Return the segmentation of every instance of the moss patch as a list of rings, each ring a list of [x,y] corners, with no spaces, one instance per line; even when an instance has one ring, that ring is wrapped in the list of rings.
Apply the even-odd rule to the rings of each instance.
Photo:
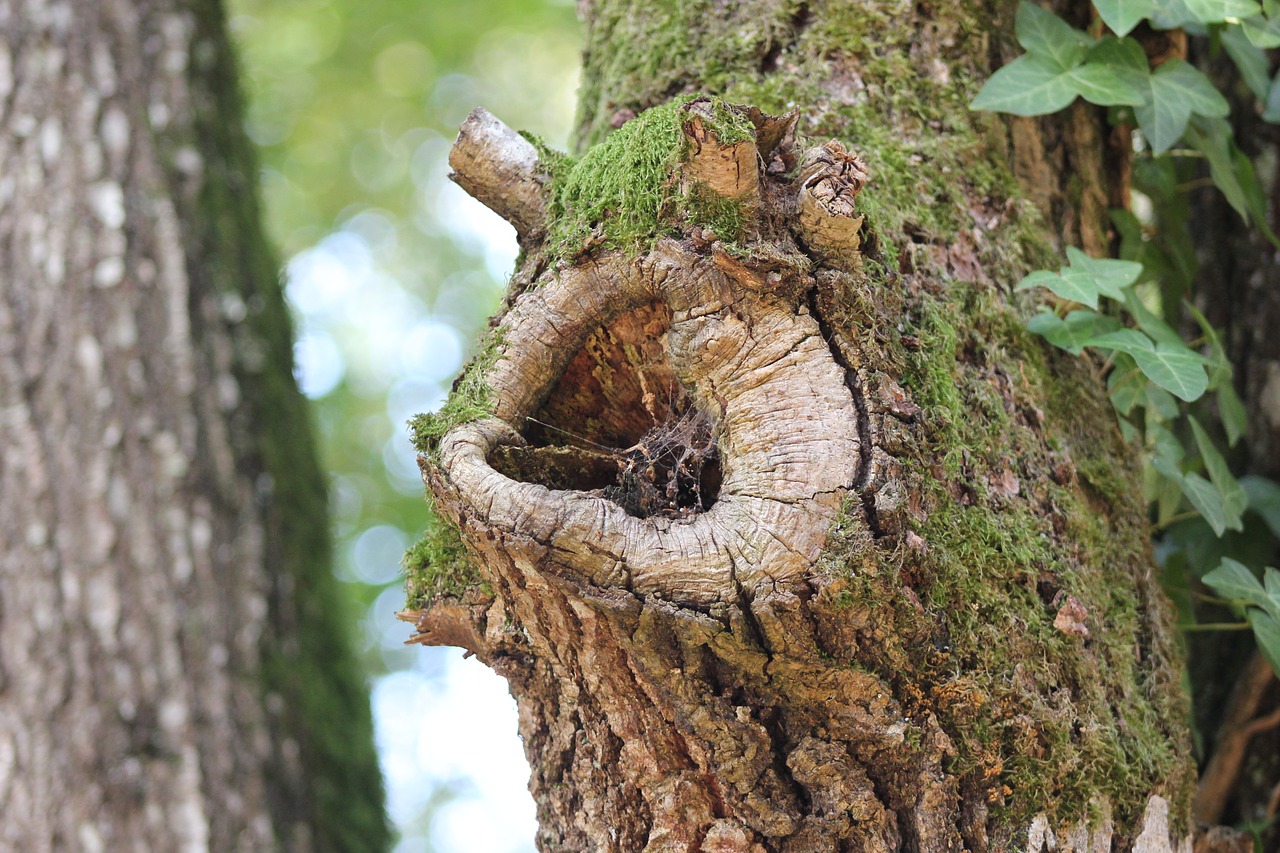
[[[468,558],[458,528],[452,521],[438,513],[429,491],[427,501],[431,515],[422,538],[407,550],[402,561],[402,569],[405,574],[407,609],[423,609],[440,597],[462,598],[468,589],[481,581],[478,571]]]
[[[1178,686],[1180,667],[1172,647],[1156,644],[1145,627],[1154,594],[1148,574],[1151,560],[1133,460],[1118,436],[1113,413],[1091,383],[1086,366],[1074,361],[1055,362],[990,291],[952,282],[944,299],[926,295],[910,308],[920,347],[909,359],[902,381],[924,412],[927,444],[903,462],[906,491],[917,496],[921,510],[911,524],[927,551],[871,549],[858,523],[836,525],[822,566],[845,576],[844,604],[877,615],[860,647],[859,662],[894,686],[911,716],[935,715],[957,747],[949,769],[962,777],[962,786],[986,790],[1001,824],[1022,827],[1039,810],[1068,821],[1088,812],[1090,799],[1100,794],[1111,802],[1121,826],[1135,824],[1153,790],[1174,801],[1174,815],[1188,807],[1194,778],[1182,732],[1186,712]],[[1088,639],[1055,628],[1054,617],[1068,594],[1087,610]],[[1032,478],[1027,472],[1055,471],[1055,448],[1068,448],[1080,478]],[[914,591],[924,611],[903,594],[904,585]]]
[[[741,238],[747,217],[741,203],[695,188],[683,195],[678,190],[678,165],[687,153],[681,127],[684,106],[693,96],[686,96],[660,104],[628,122],[604,142],[591,148],[577,161],[558,154],[552,173],[551,225],[547,241],[550,254],[558,258],[573,258],[585,247],[599,246],[637,251],[649,246],[658,238],[692,226],[707,227],[728,243]],[[712,98],[710,129],[723,145],[754,138],[754,125],[721,99]]]

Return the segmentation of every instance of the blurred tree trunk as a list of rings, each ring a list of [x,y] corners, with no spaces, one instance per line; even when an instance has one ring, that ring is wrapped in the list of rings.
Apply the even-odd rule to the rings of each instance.
[[[451,159],[460,184],[514,223],[526,249],[495,338],[440,415],[418,423],[423,472],[445,522],[411,567],[410,603],[420,642],[464,645],[508,679],[517,699],[545,850],[1188,850],[1194,780],[1179,659],[1167,604],[1157,586],[1137,465],[1089,362],[1052,353],[1024,329],[1025,306],[1011,288],[1031,268],[1057,267],[1055,245],[1108,252],[1107,205],[1124,197],[1129,151],[1097,111],[1079,104],[1051,119],[1006,121],[965,108],[980,82],[1019,51],[1011,38],[1016,3],[801,2],[679,3],[588,0],[579,144],[594,146],[576,163],[525,142],[481,112],[468,120]],[[1084,25],[1090,5],[1070,2],[1060,13]],[[698,92],[799,122],[726,107]]]
[[[274,257],[264,241],[256,197],[254,154],[240,129],[241,106],[220,5],[216,0],[0,0],[0,542],[0,848],[8,850],[378,850],[388,844],[367,696],[349,646],[347,621],[330,568],[325,491],[306,405],[292,381],[291,330]]]

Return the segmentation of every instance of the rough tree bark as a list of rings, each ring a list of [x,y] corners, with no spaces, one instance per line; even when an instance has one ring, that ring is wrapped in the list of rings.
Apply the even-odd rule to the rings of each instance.
[[[1013,2],[594,2],[581,4],[587,33],[579,144],[595,144],[578,159],[562,158],[477,111],[464,127],[451,160],[460,184],[516,225],[525,252],[490,341],[441,413],[417,421],[424,476],[443,521],[411,559],[409,612],[420,642],[461,644],[508,679],[518,704],[545,850],[1189,850],[1193,770],[1169,610],[1157,587],[1135,463],[1088,363],[1055,355],[1026,333],[1011,285],[1065,242],[1105,252],[1107,200],[1123,195],[1127,150],[1111,144],[1101,115],[1080,105],[1055,120],[1006,122],[965,110],[977,84],[1012,54]],[[1061,10],[1083,22],[1088,3]]]
[[[220,4],[211,0],[64,2],[54,0],[0,0],[0,497],[0,848],[7,850],[377,850],[388,843],[366,694],[348,646],[330,565],[324,487],[305,407],[291,376],[290,324],[256,204],[254,157],[239,128],[241,111]]]

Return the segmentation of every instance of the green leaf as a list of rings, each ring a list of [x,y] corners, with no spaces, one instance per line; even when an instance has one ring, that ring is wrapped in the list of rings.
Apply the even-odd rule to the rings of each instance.
[[[1115,357],[1114,366],[1108,378],[1108,393],[1113,405],[1120,414],[1126,416],[1137,406],[1146,404],[1146,389],[1152,386],[1129,355],[1119,352]]]
[[[1259,651],[1271,666],[1274,673],[1280,674],[1280,621],[1268,613],[1252,608],[1248,613],[1249,620],[1259,647]]]
[[[1280,124],[1280,73],[1279,71],[1270,84],[1265,101],[1265,107],[1262,117],[1264,121],[1275,124]]]
[[[1171,30],[1199,24],[1195,16],[1188,8],[1183,0],[1158,0],[1156,11],[1151,16],[1152,28],[1159,30]]]
[[[1224,117],[1229,114],[1229,105],[1204,74],[1182,60],[1170,59],[1154,71],[1150,77],[1151,101],[1134,109],[1141,128],[1151,145],[1154,154],[1159,155],[1173,146],[1183,134],[1193,113],[1214,117]]]
[[[1186,130],[1186,143],[1204,155],[1209,166],[1212,179],[1229,203],[1246,222],[1250,221],[1249,202],[1244,189],[1235,170],[1231,150],[1233,146],[1228,123],[1223,119],[1194,121]]]
[[[1151,351],[1154,346],[1149,337],[1136,329],[1122,329],[1094,337],[1085,342],[1087,346],[1096,346],[1121,351],[1133,355],[1138,351]]]
[[[1269,599],[1276,608],[1280,608],[1280,571],[1269,566],[1264,569],[1263,582],[1264,588]]]
[[[1228,382],[1219,386],[1216,391],[1219,415],[1227,436],[1229,446],[1234,447],[1238,440],[1247,430],[1247,414],[1242,402],[1232,384]]]
[[[1185,346],[1174,347],[1161,342],[1151,352],[1136,352],[1132,354],[1140,369],[1155,383],[1184,401],[1191,402],[1202,396],[1207,388],[1207,377],[1204,367],[1204,359]]]
[[[970,109],[1003,112],[1023,116],[1045,115],[1059,111],[1069,105],[1077,96],[1076,85],[1069,75],[1050,65],[1034,54],[1026,54],[996,71],[984,85],[970,104]]]
[[[1183,493],[1219,537],[1228,529],[1228,518],[1221,493],[1208,480],[1197,474],[1191,473],[1183,475],[1180,484]]]
[[[1084,342],[1092,337],[1120,327],[1119,321],[1114,318],[1088,310],[1076,310],[1071,312],[1064,318],[1060,318],[1051,311],[1042,311],[1031,318],[1027,325],[1029,330],[1046,338],[1050,343],[1075,355],[1079,355],[1083,350]]]
[[[1118,35],[1123,36],[1130,32],[1139,22],[1156,12],[1156,4],[1150,0],[1095,0],[1094,5],[1106,25]]]
[[[1248,475],[1239,479],[1248,499],[1248,509],[1262,517],[1274,536],[1280,539],[1280,485],[1270,479],[1255,475]]]
[[[1241,484],[1229,470],[1224,459],[1208,434],[1194,417],[1187,416],[1203,463],[1213,485],[1220,492],[1227,528],[1237,530],[1243,529],[1242,515],[1248,505],[1248,498]]]
[[[1145,103],[1146,97],[1145,79],[1137,79],[1108,64],[1099,62],[1084,64],[1072,69],[1068,73],[1078,92],[1084,99],[1092,103],[1104,106],[1138,106]]]
[[[1028,275],[1016,285],[1015,290],[1023,290],[1035,287],[1046,287],[1061,298],[1087,305],[1093,308],[1097,308],[1097,287],[1089,277],[1080,275],[1069,277],[1048,271],[1037,271]]]
[[[1264,588],[1250,569],[1241,563],[1225,556],[1218,567],[1204,576],[1201,580],[1224,598],[1234,601],[1245,602],[1256,606],[1265,607],[1269,604],[1268,597]]]
[[[1098,336],[1087,341],[1085,345],[1102,347],[1121,351],[1130,354],[1144,374],[1158,385],[1183,400],[1190,402],[1201,397],[1207,388],[1208,380],[1205,368],[1206,359],[1179,341],[1176,345],[1164,342],[1154,343],[1146,334],[1132,329],[1125,329]]]
[[[1181,335],[1161,319],[1148,309],[1136,293],[1131,291],[1126,294],[1125,303],[1127,309],[1134,318],[1139,329],[1149,336],[1155,343],[1165,343],[1176,346],[1184,344],[1183,339]]]
[[[1269,69],[1269,59],[1252,37],[1247,37],[1249,24],[1245,22],[1244,29],[1233,27],[1226,28],[1220,35],[1222,44],[1240,71],[1243,79],[1257,98],[1265,101],[1270,84]],[[1272,47],[1280,46],[1280,31],[1277,31],[1277,41]]]
[[[1094,259],[1073,246],[1068,246],[1066,252],[1069,260],[1070,270],[1081,273],[1093,281],[1098,293],[1119,300],[1123,300],[1127,288],[1137,281],[1142,272],[1142,265],[1136,262],[1112,259]],[[1064,275],[1069,270],[1063,270]]]
[[[1184,5],[1199,22],[1206,24],[1226,22],[1230,19],[1241,19],[1260,14],[1262,10],[1255,0],[1183,0]]]
[[[1255,47],[1266,49],[1280,47],[1280,20],[1262,15],[1256,15],[1241,20],[1240,36],[1244,38]],[[1235,32],[1234,28],[1228,32]]]
[[[1041,58],[1047,66],[1058,71],[1066,71],[1080,63],[1086,51],[1095,41],[1085,33],[1076,29],[1052,13],[1026,0],[1022,0],[1017,11],[1015,27],[1017,40],[1028,52]]]

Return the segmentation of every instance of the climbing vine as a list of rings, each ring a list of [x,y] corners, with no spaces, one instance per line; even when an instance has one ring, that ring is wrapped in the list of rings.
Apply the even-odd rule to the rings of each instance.
[[[1065,268],[1031,272],[1016,286],[1020,289],[1044,288],[1057,298],[1029,320],[1030,329],[1071,354],[1096,351],[1124,434],[1147,452],[1146,485],[1169,587],[1188,630],[1196,627],[1186,573],[1195,575],[1243,619],[1227,627],[1251,628],[1263,656],[1280,673],[1280,572],[1272,567],[1250,569],[1258,536],[1268,537],[1268,554],[1280,536],[1280,485],[1262,477],[1234,477],[1219,444],[1234,447],[1246,428],[1245,410],[1234,389],[1231,364],[1216,330],[1187,298],[1195,275],[1195,258],[1188,248],[1184,176],[1206,163],[1210,179],[1240,216],[1280,249],[1280,241],[1267,225],[1265,199],[1250,162],[1233,138],[1229,102],[1204,73],[1178,55],[1153,56],[1133,33],[1144,21],[1150,31],[1180,31],[1226,53],[1257,100],[1263,120],[1280,124],[1280,74],[1271,79],[1266,49],[1280,47],[1280,0],[1094,0],[1097,17],[1086,32],[1026,0],[1018,8],[1015,36],[1026,53],[999,69],[972,100],[970,108],[1030,116],[1058,112],[1079,98],[1108,109],[1110,123],[1133,131],[1135,205],[1111,212],[1119,242],[1118,259],[1095,259],[1070,246]],[[1190,340],[1177,330],[1182,323],[1196,335]]]

